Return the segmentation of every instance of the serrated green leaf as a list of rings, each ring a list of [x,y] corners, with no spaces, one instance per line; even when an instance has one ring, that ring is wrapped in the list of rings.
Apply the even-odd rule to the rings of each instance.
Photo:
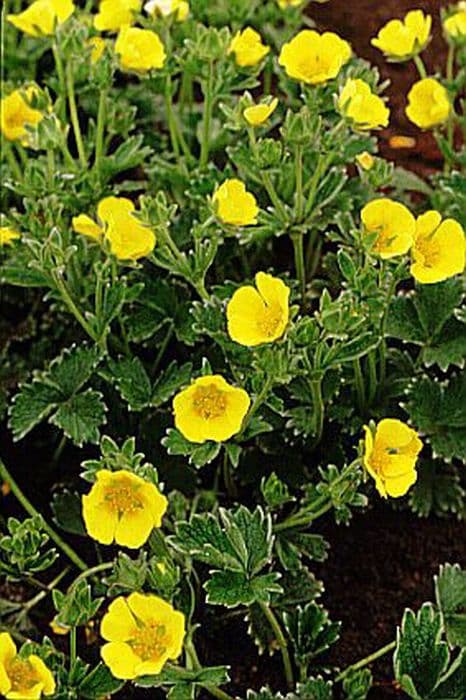
[[[372,686],[373,679],[371,671],[368,669],[362,669],[351,672],[343,681],[343,689],[348,700],[365,700]]]
[[[241,605],[248,606],[257,602],[270,603],[270,598],[272,593],[280,593],[282,589],[278,582],[278,573],[272,573],[256,576],[252,579],[248,579],[245,573],[232,571],[216,571],[204,585],[207,595],[206,599],[209,604],[216,605],[221,605],[231,608]]]
[[[119,680],[113,677],[108,667],[104,663],[99,663],[83,680],[79,686],[79,696],[91,700],[97,699],[113,694],[122,688],[126,681]]]
[[[209,565],[220,568],[226,568],[240,570],[242,565],[237,558],[237,554],[226,534],[215,517],[211,514],[193,515],[189,522],[176,523],[176,539],[174,543],[178,549]]]
[[[174,360],[159,376],[153,387],[151,400],[151,404],[156,407],[161,405],[167,401],[183,386],[189,382],[192,376],[192,363],[189,362],[179,366]]]
[[[443,676],[442,680],[432,695],[432,700],[463,700],[466,696],[466,651],[462,650],[451,666],[448,672]]]
[[[413,423],[419,431],[425,435],[432,446],[434,454],[442,457],[448,460],[453,458],[466,459],[466,413],[464,409],[466,402],[466,373],[462,373],[441,384],[437,381],[424,377],[413,384],[408,394],[408,401],[406,408]]]
[[[151,675],[139,677],[135,681],[135,685],[139,687],[157,687],[175,685],[181,683],[199,684],[200,683],[214,686],[218,686],[229,682],[228,668],[225,666],[213,666],[191,671],[183,668],[164,668],[159,675]]]
[[[457,646],[466,648],[466,571],[462,570],[458,564],[454,565],[446,564],[440,567],[439,575],[435,577],[435,587],[437,604],[442,613],[444,621],[448,641],[451,646]]]
[[[103,402],[101,393],[90,388],[85,391],[77,394],[64,403],[60,405],[56,413],[51,417],[50,422],[63,430],[66,436],[79,446],[86,442],[94,443],[95,444],[99,442],[100,436],[99,428],[105,421],[106,406]]]
[[[15,440],[19,440],[25,436],[33,428],[44,419],[48,417],[55,407],[62,399],[62,393],[56,388],[34,380],[32,384],[24,385],[20,387],[20,391],[14,398],[9,411],[9,426],[12,431]]]
[[[442,634],[442,621],[441,614],[436,611],[431,603],[425,603],[416,615],[412,610],[407,609],[404,614],[401,628],[398,632],[396,649],[394,657],[394,666],[396,679],[407,694],[416,699],[428,700],[440,681],[449,664],[449,654],[447,644],[441,640]]]
[[[301,665],[309,664],[313,658],[329,649],[338,639],[341,623],[334,623],[329,620],[328,612],[319,604],[312,602],[303,607],[298,607],[291,612],[284,612],[284,620],[295,651],[296,657]]]
[[[416,483],[410,493],[410,504],[414,512],[422,517],[426,517],[432,512],[441,515],[452,513],[462,513],[466,496],[466,491],[463,489],[458,471],[455,465],[432,460],[420,460],[417,470],[418,476]]]
[[[122,397],[128,404],[130,410],[135,411],[141,411],[150,405],[152,392],[150,379],[141,361],[137,356],[130,358],[122,358],[117,361],[110,361],[109,366],[115,380],[117,388]]]
[[[59,387],[66,398],[70,397],[85,385],[84,384],[88,381],[99,362],[101,357],[100,350],[96,347],[88,347],[84,345],[63,350],[61,355],[52,361],[49,368],[45,374],[48,382],[52,382]]]

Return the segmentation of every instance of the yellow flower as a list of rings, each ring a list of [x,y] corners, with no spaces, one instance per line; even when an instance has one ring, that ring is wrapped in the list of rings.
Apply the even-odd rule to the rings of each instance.
[[[156,240],[153,231],[138,221],[132,214],[135,210],[134,204],[128,198],[111,196],[100,200],[97,209],[97,215],[101,225],[97,223],[87,215],[80,215],[72,219],[73,230],[97,241],[103,236],[109,242],[111,252],[118,258],[122,260],[136,260],[149,254],[153,250]]]
[[[358,164],[363,170],[368,171],[372,169],[375,163],[374,158],[369,152],[365,151],[356,156],[356,160]]]
[[[175,14],[177,21],[182,21],[186,20],[189,14],[189,3],[183,0],[150,0],[144,5],[144,9],[149,15],[153,15],[157,13],[165,17]]]
[[[250,399],[246,391],[232,386],[226,382],[224,378],[218,375],[206,375],[193,381],[190,386],[178,393],[175,397],[173,403],[176,427],[188,441],[202,443],[208,440],[219,442],[226,441],[241,430],[242,423],[250,404]]]
[[[399,255],[405,254],[411,247],[414,239],[415,227],[415,219],[409,210],[402,204],[387,198],[381,198],[369,202],[362,210],[361,217],[366,233],[372,235],[377,234],[371,249],[383,259],[387,259]]]
[[[255,278],[256,288],[250,285],[244,286],[235,291],[227,306],[228,331],[232,340],[246,346],[255,346],[276,340],[284,334],[289,318],[289,297],[290,291],[283,281],[263,272],[258,272]]]
[[[120,67],[124,70],[140,72],[146,72],[152,69],[159,69],[163,67],[166,57],[164,46],[158,35],[154,31],[137,28],[124,26],[120,31],[115,44],[115,51],[120,57]]]
[[[32,36],[51,35],[54,31],[56,22],[58,24],[64,23],[71,15],[75,8],[72,0],[35,0],[27,9],[17,15],[11,14],[7,15],[7,20],[20,30]]]
[[[104,644],[101,650],[101,655],[104,662],[110,669],[113,676],[120,679],[132,679],[145,675],[154,675],[160,673],[167,660],[177,658],[182,652],[185,629],[185,619],[182,613],[174,609],[172,605],[155,595],[134,592],[127,597],[117,597],[110,605],[101,622],[101,635],[108,643]]]
[[[266,122],[271,115],[275,110],[278,104],[278,99],[274,98],[270,103],[263,103],[245,108],[243,112],[243,115],[246,121],[252,126],[259,126]]]
[[[168,502],[155,485],[124,469],[119,471],[99,470],[96,475],[96,481],[88,494],[82,497],[83,517],[88,534],[94,539],[103,544],[110,544],[114,541],[119,545],[131,548],[139,548],[146,542],[154,527],[160,527]]]
[[[381,98],[372,92],[370,86],[364,81],[360,79],[349,79],[346,83],[340,95],[338,102],[340,111],[351,120],[355,127],[362,130],[369,129],[373,129],[387,126],[389,121],[390,112]]]
[[[277,0],[278,4],[281,9],[285,9],[291,7],[297,7],[303,4],[304,0]]]
[[[302,30],[293,39],[282,47],[279,59],[279,64],[285,67],[286,73],[290,77],[308,84],[316,84],[323,83],[336,77],[342,67],[351,57],[351,46],[336,34],[331,32],[320,34],[313,30]]]
[[[65,626],[60,623],[58,623],[56,618],[53,618],[49,624],[49,625],[51,629],[54,634],[59,636],[63,636],[67,635],[70,631],[70,627]]]
[[[135,17],[135,13],[139,12],[141,8],[141,0],[101,0],[98,13],[94,16],[94,27],[99,31],[111,31],[115,32],[120,30],[123,26],[133,24]]]
[[[454,38],[466,36],[466,10],[460,10],[446,19],[443,24],[444,30],[449,36]]]
[[[253,194],[247,192],[244,183],[237,179],[233,178],[223,182],[213,195],[213,202],[216,207],[216,212],[219,218],[223,223],[238,226],[253,225],[257,223],[257,216],[259,211],[256,200]]]
[[[466,243],[464,231],[461,225],[455,219],[447,219],[443,221],[441,215],[437,211],[431,210],[420,216],[416,222],[416,228],[412,253],[413,263],[411,267],[411,273],[418,282],[425,284],[440,282],[457,274],[461,274],[465,270],[466,250]]]
[[[52,674],[42,660],[35,653],[25,657],[17,655],[16,645],[9,633],[0,633],[0,695],[10,700],[38,700],[43,695],[49,696],[55,693],[55,682]]]
[[[43,115],[39,110],[32,108],[29,104],[37,92],[37,88],[31,86],[23,90],[16,90],[6,97],[2,99],[0,104],[1,118],[1,131],[7,140],[14,141],[19,140],[24,147],[30,144],[30,134],[25,126],[34,127],[42,120]]]
[[[13,241],[18,239],[22,236],[20,233],[10,227],[6,226],[0,226],[0,247],[2,246],[11,245]]]
[[[94,64],[98,62],[102,56],[104,52],[105,48],[105,40],[101,37],[96,36],[89,39],[88,44],[90,50],[90,55],[91,63]]]
[[[374,436],[369,427],[365,426],[365,444],[364,465],[370,475],[374,478],[377,489],[381,496],[401,497],[406,494],[410,487],[416,482],[417,474],[415,469],[417,457],[423,446],[416,432],[401,421],[396,419],[383,419],[378,423]]]
[[[249,67],[254,66],[260,62],[270,51],[270,47],[263,44],[260,34],[248,26],[247,28],[236,33],[231,42],[228,49],[228,53],[234,53],[237,65],[241,67]]]
[[[408,105],[406,109],[406,114],[412,123],[423,129],[428,129],[446,122],[450,116],[451,106],[447,91],[444,86],[435,79],[431,78],[425,78],[415,83],[412,87],[408,95]]]
[[[413,10],[408,12],[403,21],[396,19],[390,21],[381,28],[376,38],[372,39],[371,43],[385,54],[390,59],[400,61],[406,60],[419,53],[423,50],[429,41],[432,22],[431,15],[424,15],[423,10]]]

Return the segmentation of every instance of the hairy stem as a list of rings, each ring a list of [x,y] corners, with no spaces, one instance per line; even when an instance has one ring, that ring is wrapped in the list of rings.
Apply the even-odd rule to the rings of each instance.
[[[283,663],[287,685],[290,690],[294,688],[294,682],[293,671],[287,643],[286,639],[280,624],[277,618],[270,607],[264,603],[259,603],[262,611],[266,617],[276,637],[282,656]]]
[[[351,665],[342,671],[336,678],[336,682],[339,682],[343,680],[352,672],[363,668],[396,648],[396,641],[393,641],[366,657],[356,663]]]

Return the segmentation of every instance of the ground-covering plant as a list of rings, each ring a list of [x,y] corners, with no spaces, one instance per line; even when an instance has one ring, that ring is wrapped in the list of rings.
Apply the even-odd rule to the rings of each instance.
[[[460,132],[465,132],[466,9],[463,3],[443,10],[442,21],[449,59],[443,75],[428,76],[420,54],[430,46],[431,18],[416,10],[383,26],[372,42],[391,61],[415,61],[420,77],[407,94],[407,117],[419,128],[433,131],[446,162],[444,170],[427,183],[378,156],[376,130],[389,124],[390,111],[377,70],[361,59],[336,32],[317,33],[300,0],[148,0],[106,0],[76,4],[69,0],[36,0],[25,7],[13,0],[5,3],[4,75],[1,111],[3,182],[0,237],[2,296],[15,325],[2,349],[0,406],[13,439],[47,442],[47,482],[65,460],[81,464],[81,471],[60,468],[60,483],[51,494],[52,527],[46,504],[36,501],[13,464],[0,463],[3,491],[16,497],[29,517],[7,519],[0,542],[0,570],[8,581],[25,582],[39,590],[30,600],[1,602],[0,692],[8,698],[71,698],[130,697],[130,686],[158,690],[174,700],[198,697],[229,698],[230,663],[209,667],[198,651],[208,609],[244,615],[258,651],[282,655],[283,687],[250,688],[247,698],[364,699],[372,686],[371,661],[393,652],[395,681],[414,700],[462,700],[466,693],[466,572],[457,565],[443,565],[435,581],[435,602],[405,613],[395,640],[345,670],[327,663],[325,653],[338,640],[340,628],[319,600],[323,588],[312,567],[327,556],[328,543],[319,532],[319,518],[327,514],[343,525],[375,499],[395,499],[418,514],[465,517],[466,402],[464,285],[466,205],[465,152]],[[34,627],[31,614],[51,596],[55,610],[49,633]],[[89,650],[83,643],[83,629],[94,641]]]

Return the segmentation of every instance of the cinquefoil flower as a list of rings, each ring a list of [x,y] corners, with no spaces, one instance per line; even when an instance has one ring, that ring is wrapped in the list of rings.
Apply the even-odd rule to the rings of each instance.
[[[132,214],[135,210],[133,202],[127,198],[110,196],[103,199],[98,203],[97,214],[100,224],[88,216],[82,214],[72,219],[73,230],[94,240],[100,240],[103,236],[109,242],[111,252],[118,258],[122,260],[136,260],[149,254],[153,250],[156,240],[155,235],[152,230],[138,221]]]
[[[174,399],[173,406],[176,426],[186,439],[192,442],[201,443],[210,440],[217,442],[226,441],[241,430],[242,423],[250,404],[250,399],[246,391],[232,386],[226,382],[224,378],[218,375],[207,375],[198,378],[188,387],[177,394]]]
[[[370,171],[374,167],[375,161],[373,155],[366,151],[364,151],[356,156],[356,161],[361,168],[366,171]]]
[[[24,657],[17,654],[17,648],[9,633],[0,633],[0,695],[8,700],[37,700],[43,696],[53,695],[55,691],[55,681],[51,672],[39,656],[32,654]]]
[[[278,104],[278,98],[273,98],[269,103],[265,102],[247,107],[243,111],[243,115],[246,121],[252,126],[259,126],[265,123],[275,110]]]
[[[37,87],[31,86],[23,90],[16,90],[6,97],[1,100],[0,107],[0,115],[1,131],[7,140],[14,141],[20,141],[22,145],[27,146],[30,144],[30,134],[26,127],[35,127],[43,118],[42,112],[33,108],[29,104],[37,92]]]
[[[0,247],[8,245],[11,245],[14,240],[20,239],[21,235],[20,233],[10,227],[6,226],[0,226]]]
[[[119,56],[121,69],[143,73],[153,69],[159,69],[163,67],[166,59],[166,54],[163,43],[155,32],[148,30],[132,27],[124,26],[119,33],[115,45],[115,51]]]
[[[340,71],[343,65],[347,63],[351,56],[351,46],[336,34],[331,32],[320,34],[313,30],[302,30],[293,39],[282,47],[278,63],[283,66],[288,76],[308,84],[318,84],[323,83],[336,77]]]
[[[381,98],[372,92],[370,85],[360,79],[349,79],[346,83],[340,95],[338,102],[339,109],[343,115],[350,119],[354,127],[361,130],[374,129],[387,126],[389,121],[390,112]]]
[[[455,219],[447,219],[443,221],[439,212],[432,210],[418,217],[416,227],[413,246],[411,250],[413,262],[411,266],[411,273],[418,282],[425,284],[440,282],[463,272],[465,268],[466,244],[465,234],[461,225]]]
[[[435,79],[431,78],[425,78],[415,83],[408,94],[408,105],[406,109],[406,114],[410,120],[417,126],[423,129],[428,129],[443,124],[448,120],[451,110],[451,106],[447,90],[442,84]]]
[[[398,19],[391,20],[381,28],[376,38],[372,39],[371,43],[385,54],[390,60],[401,61],[408,60],[422,51],[429,41],[432,22],[431,15],[426,15],[420,10],[411,10],[402,21]]]
[[[114,541],[119,545],[131,548],[139,548],[146,542],[154,527],[160,527],[168,504],[166,497],[161,494],[155,485],[126,470],[111,471],[101,470],[96,473],[96,481],[88,494],[82,497],[83,517],[88,534],[94,539],[103,544],[110,544]]]
[[[236,33],[231,42],[228,48],[228,53],[233,53],[238,66],[243,67],[249,67],[257,65],[270,51],[270,47],[263,44],[260,34],[248,26],[247,28]]]
[[[374,435],[369,427],[365,425],[365,442],[364,465],[370,475],[374,478],[377,489],[381,496],[401,497],[406,494],[410,487],[416,482],[417,476],[415,467],[418,455],[423,445],[416,432],[401,421],[396,419],[383,419],[378,424]]]
[[[361,210],[361,218],[364,226],[365,232],[376,236],[372,246],[372,251],[384,259],[405,254],[411,247],[414,239],[415,227],[415,219],[409,210],[402,204],[387,198],[380,198],[370,202]]]
[[[466,10],[460,10],[447,18],[443,24],[444,29],[448,36],[455,38],[462,37],[466,37]]]
[[[131,25],[135,19],[135,13],[139,12],[141,8],[142,0],[101,0],[98,13],[94,16],[94,27],[99,31],[107,31],[116,32],[126,25]]]
[[[227,306],[227,312],[228,332],[232,340],[246,346],[255,346],[277,340],[284,334],[289,318],[289,298],[290,290],[283,281],[269,274],[258,272],[255,277],[256,288],[250,285],[241,287],[235,291]]]
[[[297,7],[303,4],[304,0],[277,0],[278,4],[281,9],[285,9],[291,7]]]
[[[127,597],[117,597],[110,605],[101,622],[101,635],[108,642],[101,648],[101,655],[104,662],[110,669],[114,677],[121,679],[132,679],[145,675],[159,674],[167,661],[178,657],[182,651],[185,632],[185,619],[182,613],[175,610],[171,604],[154,595],[134,592]]]
[[[213,195],[213,203],[216,208],[217,215],[223,223],[236,226],[242,226],[253,225],[257,223],[257,217],[259,210],[256,200],[253,194],[247,192],[244,183],[237,179],[233,178],[223,182]]]
[[[63,24],[71,15],[75,8],[72,0],[36,0],[20,14],[11,14],[7,15],[7,20],[20,30],[32,36],[50,35],[53,34],[56,24]]]
[[[159,14],[165,17],[174,14],[178,21],[183,21],[189,16],[189,3],[183,0],[150,0],[144,4],[144,10],[150,15]]]

